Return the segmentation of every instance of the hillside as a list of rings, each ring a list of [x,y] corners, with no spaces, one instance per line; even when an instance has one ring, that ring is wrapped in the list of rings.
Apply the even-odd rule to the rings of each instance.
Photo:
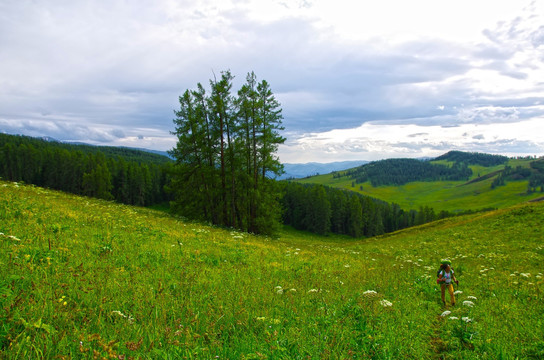
[[[167,170],[174,161],[164,156],[128,148],[106,147],[60,143],[51,139],[42,139],[23,136],[0,134],[0,178],[11,181],[23,182],[39,186],[108,200],[112,199],[130,205],[149,206],[167,202],[170,198],[163,187],[169,182]]]
[[[540,320],[544,307],[542,269],[544,250],[542,243],[544,203],[532,203],[478,215],[456,217],[384,236],[358,241],[340,237],[318,237],[286,230],[275,240],[183,221],[160,212],[0,181],[0,326],[0,358],[187,358],[254,359],[277,358],[408,358],[412,359],[541,358],[544,354],[544,323]],[[456,307],[443,308],[434,278],[439,261],[446,256],[452,259],[460,284]]]
[[[493,208],[503,208],[543,196],[544,174],[543,166],[544,160],[531,158],[523,159],[512,159],[495,155],[451,152],[436,159],[426,162],[408,159],[391,159],[372,163],[349,170],[297,180],[301,183],[315,183],[350,190],[388,202],[397,204],[406,210],[429,206],[437,212],[441,211],[456,212]],[[527,192],[530,184],[533,192]],[[455,179],[456,174],[463,175]],[[449,173],[444,169],[450,169]],[[460,163],[461,158],[464,162]]]
[[[152,164],[163,164],[173,162],[164,152],[154,151],[124,147],[104,146],[95,146],[83,143],[69,143],[61,142],[51,138],[36,138],[27,136],[3,134],[0,133],[0,148],[8,144],[16,147],[22,145],[31,146],[40,151],[55,149],[59,149],[73,152],[77,151],[86,154],[93,154],[102,153],[105,157],[115,159],[122,158],[126,161],[134,161],[139,163]]]

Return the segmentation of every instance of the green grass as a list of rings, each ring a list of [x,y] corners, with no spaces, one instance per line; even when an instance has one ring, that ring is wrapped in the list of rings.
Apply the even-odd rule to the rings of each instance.
[[[526,204],[498,211],[448,219],[381,237],[357,240],[340,237],[319,237],[286,229],[276,238],[259,237],[184,221],[158,211],[115,204],[32,187],[0,182],[0,359],[50,358],[117,359],[142,358],[165,359],[320,359],[489,359],[542,358],[544,354],[544,299],[542,295],[543,231],[544,203]],[[434,276],[440,259],[450,257],[460,282],[457,306],[443,309]],[[473,295],[473,307],[462,305]],[[453,312],[441,318],[444,309]]]
[[[347,177],[333,178],[332,174],[326,174],[298,180],[302,183],[315,183],[353,191],[392,203],[396,203],[405,210],[417,210],[421,207],[427,206],[431,207],[437,212],[444,210],[451,212],[460,212],[468,210],[477,210],[489,208],[503,208],[544,196],[542,193],[527,194],[528,181],[509,181],[505,186],[501,186],[491,189],[494,177],[481,181],[470,183],[463,181],[414,182],[399,186],[384,186],[374,187],[368,182],[360,184],[353,184],[353,180]],[[472,165],[473,175],[470,180],[504,169],[504,165],[489,167]],[[532,160],[510,159],[507,165],[513,168],[518,166],[527,167]],[[438,163],[447,165],[452,163],[445,161],[434,161]]]

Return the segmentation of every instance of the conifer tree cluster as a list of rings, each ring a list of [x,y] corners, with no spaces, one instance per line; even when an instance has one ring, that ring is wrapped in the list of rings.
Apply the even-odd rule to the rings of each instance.
[[[286,140],[278,134],[282,129],[282,110],[266,80],[258,81],[253,71],[247,75],[245,84],[234,94],[232,89],[233,77],[230,71],[223,71],[219,80],[215,78],[209,82],[210,88],[208,92],[200,82],[194,90],[187,90],[179,98],[180,108],[175,113],[174,123],[176,127],[174,133],[179,141],[169,154],[176,159],[170,187],[175,199],[172,208],[175,212],[190,218],[208,221],[217,225],[232,227],[255,233],[273,233],[280,221],[279,193],[276,182],[270,178],[272,174],[279,175],[283,168],[275,154],[279,145]]]
[[[12,181],[22,181],[26,183],[76,194],[109,200],[113,200],[130,205],[147,206],[165,202],[170,199],[163,188],[167,180],[165,169],[168,165],[169,159],[165,157],[131,149],[66,144],[23,136],[0,134],[0,177]]]

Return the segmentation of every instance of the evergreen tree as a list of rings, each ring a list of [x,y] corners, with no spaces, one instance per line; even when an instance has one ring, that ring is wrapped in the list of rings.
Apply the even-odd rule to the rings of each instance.
[[[254,73],[248,74],[246,83],[237,93],[237,98],[231,94],[233,77],[229,71],[221,72],[221,78],[209,81],[211,89],[209,97],[201,85],[197,84],[197,90],[191,91],[187,90],[180,98],[180,110],[175,112],[176,116],[174,134],[179,138],[176,147],[169,152],[176,160],[172,182],[169,188],[175,196],[173,207],[180,214],[191,217],[206,220],[219,225],[236,227],[248,231],[262,233],[274,232],[279,220],[280,212],[277,186],[274,181],[268,178],[268,174],[281,174],[282,167],[274,153],[284,140],[278,133],[281,129],[281,108],[265,80],[258,85]]]

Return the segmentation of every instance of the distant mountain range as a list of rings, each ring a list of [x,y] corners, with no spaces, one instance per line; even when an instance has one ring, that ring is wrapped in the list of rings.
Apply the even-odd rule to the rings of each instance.
[[[327,174],[336,171],[340,171],[360,166],[369,163],[369,161],[360,160],[358,161],[347,161],[327,163],[319,163],[315,162],[305,163],[287,163],[283,164],[285,173],[276,179],[280,180],[294,178],[302,178],[322,174]]]

